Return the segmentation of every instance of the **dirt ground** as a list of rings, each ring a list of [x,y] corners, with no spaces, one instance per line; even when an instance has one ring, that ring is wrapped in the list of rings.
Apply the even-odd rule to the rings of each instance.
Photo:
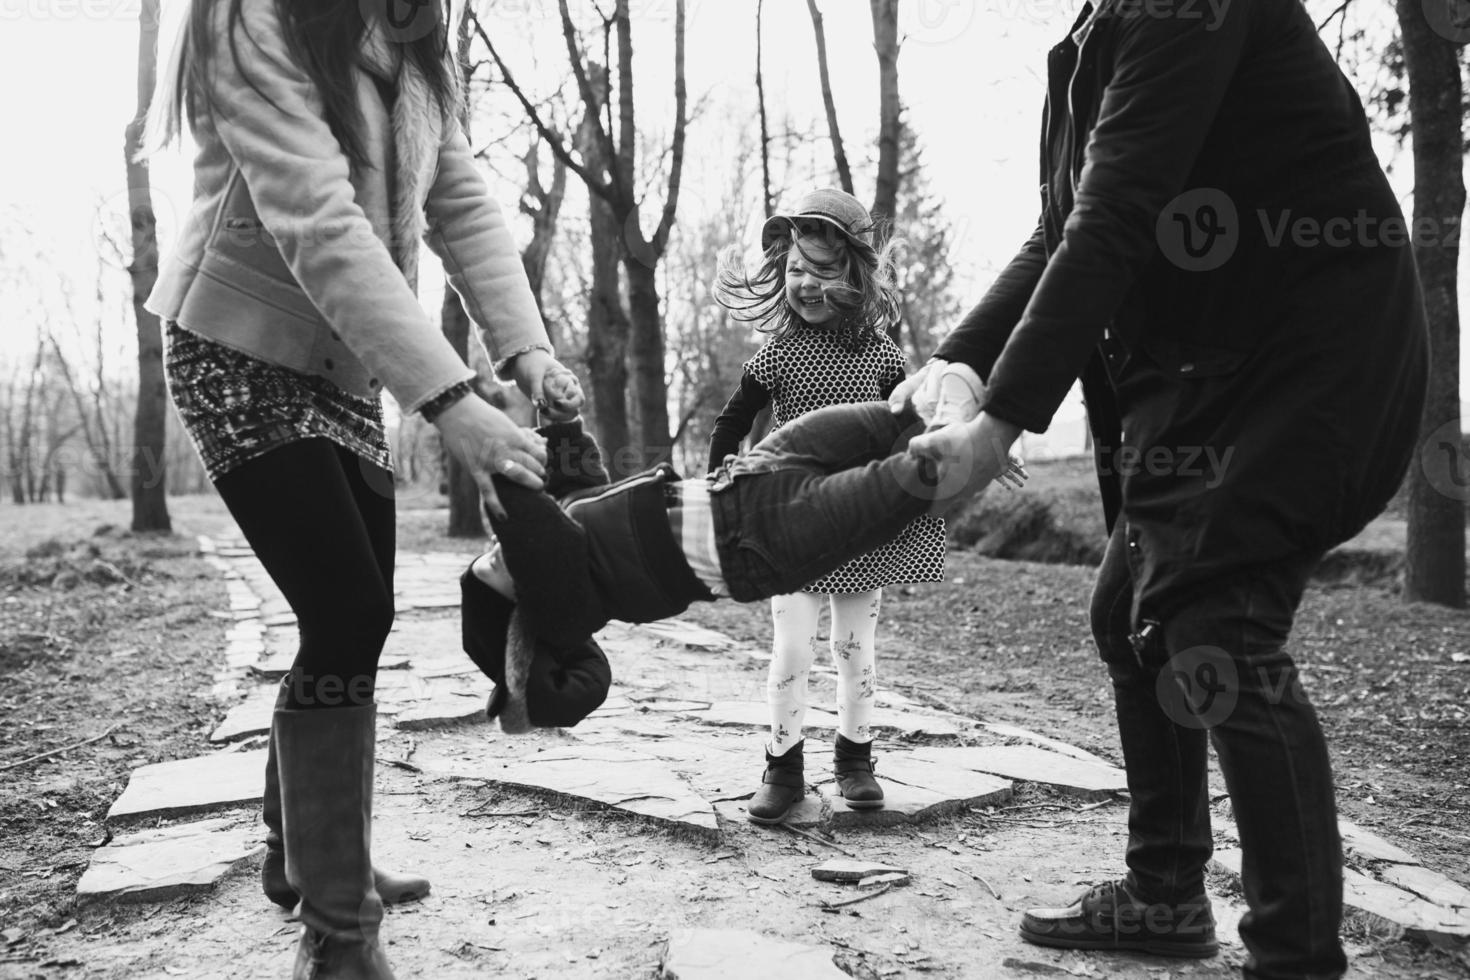
[[[823,911],[830,890],[806,874],[812,862],[837,854],[821,842],[732,822],[718,842],[659,829],[641,820],[478,784],[435,781],[381,766],[376,851],[381,864],[424,871],[436,881],[428,901],[391,912],[385,931],[401,976],[651,977],[671,929],[712,922],[839,948],[842,968],[856,977],[937,976],[1228,977],[1239,972],[1240,947],[1204,964],[1053,953],[1025,946],[1013,937],[1018,910],[1071,895],[1079,884],[1120,870],[1126,803],[1089,806],[1032,788],[1000,806],[919,828],[842,834],[837,845],[878,860],[890,855],[915,870],[915,885],[851,907]],[[127,503],[0,508],[0,829],[0,978],[283,976],[296,927],[261,898],[248,872],[218,886],[202,919],[195,900],[79,911],[73,891],[92,849],[110,836],[102,817],[137,765],[198,754],[223,710],[206,698],[228,620],[221,577],[194,554],[192,532],[216,532],[227,520],[216,500],[201,498],[170,502],[180,536],[153,538],[127,534]],[[1343,814],[1409,848],[1429,866],[1470,886],[1469,664],[1470,616],[1404,604],[1381,589],[1314,588],[1298,621],[1297,652],[1331,738]],[[880,681],[951,711],[1020,724],[1119,761],[1104,675],[1086,638],[1085,605],[1090,568],[997,561],[954,553],[945,583],[890,591],[880,632]],[[1354,977],[1470,977],[1470,959],[1348,924]],[[770,640],[766,610],[727,603],[696,607],[687,618],[760,645]],[[461,551],[466,544],[436,537],[443,511],[406,511],[401,548]],[[483,726],[449,735],[469,752],[486,752]],[[379,752],[411,752],[412,735],[387,740]],[[51,759],[25,763],[32,755],[93,739]],[[757,750],[750,771],[730,775],[736,785],[758,778]]]

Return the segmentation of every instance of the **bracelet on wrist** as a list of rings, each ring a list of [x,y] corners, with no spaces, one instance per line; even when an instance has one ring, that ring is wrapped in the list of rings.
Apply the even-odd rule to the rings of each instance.
[[[474,387],[471,379],[466,379],[451,386],[427,401],[418,409],[419,413],[428,423],[434,423],[440,414],[463,398],[474,393]]]

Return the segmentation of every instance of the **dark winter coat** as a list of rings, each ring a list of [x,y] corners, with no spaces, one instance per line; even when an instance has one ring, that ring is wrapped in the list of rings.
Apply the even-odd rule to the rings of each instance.
[[[1372,150],[1362,105],[1296,0],[1171,1],[1103,0],[1096,11],[1086,6],[1070,35],[1050,51],[1041,150],[1041,218],[1030,240],[938,350],[938,356],[971,364],[988,383],[985,411],[1033,431],[1043,431],[1074,380],[1081,376],[1109,529],[1122,514],[1128,523],[1137,617],[1161,611],[1214,579],[1293,554],[1323,550],[1355,534],[1391,498],[1411,456],[1424,394],[1427,338],[1417,278],[1402,213]]]

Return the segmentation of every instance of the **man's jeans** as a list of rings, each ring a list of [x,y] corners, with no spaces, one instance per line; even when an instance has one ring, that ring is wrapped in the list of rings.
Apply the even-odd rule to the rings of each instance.
[[[1127,856],[1130,883],[1145,902],[1184,902],[1203,893],[1203,868],[1211,853],[1205,731],[1213,740],[1231,798],[1243,853],[1242,882],[1249,909],[1239,928],[1250,955],[1244,975],[1252,980],[1341,977],[1347,966],[1338,936],[1342,910],[1341,850],[1329,758],[1320,725],[1285,646],[1297,606],[1319,554],[1305,555],[1249,569],[1180,600],[1157,623],[1130,623],[1133,569],[1140,561],[1137,538],[1120,517],[1095,583],[1091,612],[1093,632],[1112,679],[1131,802]]]
[[[772,433],[743,456],[728,460],[713,480],[711,502],[722,574],[735,600],[745,602],[793,592],[850,560],[893,539],[913,520],[927,513],[934,501],[934,465],[906,454],[909,438],[922,431],[923,423],[911,408],[895,416],[885,402],[868,402],[826,407],[798,418]]]

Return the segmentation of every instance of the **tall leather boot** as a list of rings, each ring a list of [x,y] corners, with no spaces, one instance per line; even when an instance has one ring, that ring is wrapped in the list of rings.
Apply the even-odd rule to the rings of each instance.
[[[294,909],[300,897],[287,881],[285,851],[282,842],[280,784],[277,766],[276,739],[273,730],[269,738],[262,806],[262,819],[267,828],[265,858],[261,870],[262,890],[272,902],[288,910]],[[390,905],[421,899],[430,893],[430,880],[420,876],[393,873],[374,868],[375,885],[383,902]],[[290,680],[289,674],[281,683],[275,705],[277,711],[287,706]]]
[[[384,906],[374,886],[371,859],[371,824],[375,753],[375,704],[342,708],[275,711],[274,722],[280,780],[282,823],[288,883],[301,896],[297,912],[302,925],[292,980],[394,980],[394,975],[377,940]]]

